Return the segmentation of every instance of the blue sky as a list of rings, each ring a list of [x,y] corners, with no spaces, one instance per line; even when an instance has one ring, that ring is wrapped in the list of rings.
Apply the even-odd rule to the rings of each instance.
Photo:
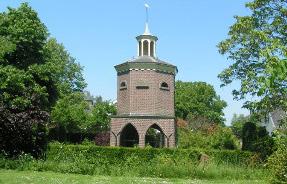
[[[52,0],[46,1],[32,0],[28,2],[38,13],[42,21],[47,27],[52,37],[56,38],[58,42],[63,43],[66,48],[71,54],[84,68],[84,76],[88,85],[87,90],[94,95],[101,95],[105,99],[116,100],[116,73],[113,66],[133,57],[137,54],[137,45],[135,37],[144,32],[145,13],[144,4],[148,3],[150,7],[149,12],[149,25],[151,33],[158,36],[157,49],[157,56],[161,59],[178,66],[179,73],[175,79],[185,81],[204,81],[213,85],[217,93],[229,104],[225,111],[226,124],[229,124],[233,114],[236,113],[248,114],[247,110],[241,108],[243,102],[234,101],[231,93],[234,88],[238,87],[238,83],[235,83],[230,86],[224,88],[220,88],[220,82],[217,76],[221,71],[229,65],[229,61],[223,56],[219,54],[216,45],[221,41],[226,38],[229,28],[234,22],[234,15],[247,15],[249,12],[244,5],[248,0],[151,0],[83,0],[79,1],[65,0]],[[7,6],[14,7],[18,7],[23,0],[0,0],[0,11],[5,11]]]

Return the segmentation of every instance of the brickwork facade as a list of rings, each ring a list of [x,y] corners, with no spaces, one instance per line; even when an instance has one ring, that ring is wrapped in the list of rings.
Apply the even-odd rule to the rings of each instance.
[[[126,74],[120,75],[119,74],[117,83],[118,89],[118,115],[159,115],[174,116],[174,76],[171,74],[166,74],[150,70],[141,70],[137,71],[133,70]],[[168,84],[168,88],[161,88],[161,84],[164,82]],[[121,83],[126,82],[126,88],[121,88]],[[138,89],[138,87],[148,87],[148,89]]]
[[[145,147],[146,139],[151,138],[147,134],[148,128],[156,128],[160,133],[160,146],[169,147],[173,147],[176,145],[175,134],[176,134],[174,101],[175,83],[175,76],[177,72],[177,67],[155,58],[155,44],[158,38],[147,33],[144,34],[137,37],[139,43],[138,58],[115,66],[117,73],[117,115],[112,117],[111,121],[110,146],[132,146],[137,145],[140,147]]]
[[[132,124],[138,132],[137,131],[139,138],[139,142],[138,146],[140,147],[144,147],[145,145],[145,137],[146,133],[149,128],[150,127],[155,124],[159,126],[162,130],[164,132],[165,142],[165,147],[174,147],[175,145],[175,121],[172,117],[172,119],[155,119],[146,117],[144,118],[138,118],[128,117],[130,118],[124,117],[126,118],[112,118],[112,122],[111,127],[112,127],[112,131],[110,135],[110,145],[113,146],[119,146],[120,144],[121,132],[127,124]]]

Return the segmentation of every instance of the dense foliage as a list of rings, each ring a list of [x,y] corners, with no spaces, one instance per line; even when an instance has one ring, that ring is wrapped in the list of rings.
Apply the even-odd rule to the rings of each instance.
[[[276,131],[275,134],[275,141],[277,149],[269,158],[268,160],[268,164],[269,168],[272,173],[272,183],[287,183],[287,139],[286,132],[278,131]]]
[[[257,152],[260,156],[262,160],[266,160],[268,156],[270,156],[274,151],[275,147],[274,140],[268,134],[268,133],[264,127],[257,126],[255,123],[250,122],[246,122],[243,127],[242,132],[242,150]]]
[[[216,179],[221,179],[226,178],[231,179],[245,179],[266,178],[264,170],[257,168],[258,161],[256,155],[250,152],[234,151],[225,150],[225,151],[187,149],[155,149],[151,148],[145,149],[137,148],[99,147],[92,145],[74,145],[52,144],[48,150],[46,161],[39,160],[35,160],[27,155],[23,155],[17,160],[10,160],[0,157],[0,168],[24,170],[49,171],[69,173],[96,175],[129,176],[146,177],[181,178]],[[202,159],[204,154],[206,160]]]
[[[92,116],[88,127],[88,131],[92,132],[101,131],[108,131],[110,128],[111,115],[115,115],[117,111],[115,104],[114,104],[109,101],[102,101],[95,104],[91,111]]]
[[[220,98],[216,93],[212,86],[204,82],[188,82],[176,81],[175,103],[176,115],[178,118],[187,119],[191,122],[198,122],[199,124],[203,123],[212,124],[219,124],[224,125],[223,110],[227,104],[222,100]]]
[[[225,149],[234,150],[239,148],[239,141],[232,132],[230,128],[218,126],[212,126],[214,127],[210,127],[207,131],[195,131],[189,128],[179,128],[178,131],[179,136],[178,140],[178,144],[179,148],[191,148],[212,149],[216,149],[223,150]]]
[[[24,2],[18,9],[8,8],[7,12],[0,13],[0,109],[1,113],[0,134],[0,150],[12,155],[18,154],[23,151],[32,153],[34,155],[40,154],[39,151],[45,149],[45,137],[46,127],[49,117],[49,111],[59,97],[71,92],[82,90],[85,85],[82,75],[80,66],[69,55],[62,45],[58,44],[55,39],[49,38],[49,34],[46,27],[40,20],[36,12]]]
[[[236,99],[247,99],[244,106],[252,110],[258,122],[262,122],[269,113],[279,109],[280,110],[287,111],[287,34],[286,30],[287,20],[287,0],[253,0],[245,5],[251,11],[251,15],[245,16],[235,16],[236,20],[235,24],[230,27],[227,39],[219,43],[218,47],[221,54],[226,54],[232,64],[218,75],[222,82],[222,86],[226,86],[234,81],[240,81],[241,85],[239,89],[234,90],[233,94]],[[271,154],[277,146],[278,149],[270,159],[270,166],[275,172],[274,177],[277,183],[282,183],[286,182],[286,170],[284,171],[287,165],[282,155],[284,150],[281,142],[274,147],[274,142],[267,134],[265,129],[256,127],[256,124],[248,122],[244,126],[242,132],[243,146],[243,150],[248,150],[255,151],[261,154],[261,157],[265,158]],[[248,101],[249,97],[253,101]],[[286,136],[286,131],[283,135]]]
[[[247,101],[245,105],[250,109],[270,112],[274,109],[279,108],[286,108],[287,104],[287,60],[283,60],[287,58],[287,35],[286,31],[287,17],[287,0],[253,0],[252,2],[245,4],[251,11],[251,15],[247,16],[235,16],[236,20],[236,23],[230,27],[229,37],[218,45],[219,51],[222,54],[226,54],[228,58],[232,61],[232,65],[225,69],[219,76],[222,81],[224,86],[236,80],[242,81],[240,89],[234,90],[233,93],[238,100],[250,96],[258,96],[258,101],[251,102]]]
[[[244,125],[248,120],[249,122],[250,117],[249,116],[245,116],[242,114],[236,115],[238,114],[234,114],[231,121],[231,128],[233,132],[238,138],[242,138],[242,130]]]
[[[53,107],[51,115],[52,122],[50,128],[49,134],[50,140],[55,140],[63,142],[67,141],[74,143],[79,143],[86,139],[92,140],[95,138],[97,139],[96,143],[103,144],[100,142],[105,142],[105,143],[109,141],[109,136],[105,135],[109,132],[110,119],[110,115],[116,115],[116,109],[115,105],[108,101],[97,100],[95,104],[86,100],[87,96],[82,93],[71,93],[57,101],[56,105]]]

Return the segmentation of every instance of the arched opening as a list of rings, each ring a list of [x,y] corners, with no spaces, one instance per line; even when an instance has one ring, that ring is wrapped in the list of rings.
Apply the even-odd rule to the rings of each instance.
[[[139,137],[138,133],[136,129],[133,125],[129,123],[129,124],[126,125],[123,129],[120,136],[120,146],[129,147],[133,147],[138,145],[139,143]]]
[[[146,39],[143,43],[143,55],[148,55],[148,42]]]
[[[153,58],[154,56],[154,44],[153,40],[150,44],[150,54]]]
[[[169,87],[167,83],[166,82],[162,82],[161,84],[161,88],[168,88]]]
[[[127,88],[127,83],[124,81],[120,83],[120,90],[128,89]]]
[[[126,87],[126,82],[121,82],[120,87]]]
[[[142,56],[142,42],[140,40],[138,44],[139,44],[139,56]]]
[[[150,126],[146,133],[145,138],[145,145],[147,146],[149,145],[156,148],[160,148],[164,147],[165,143],[165,136],[162,130],[157,124],[152,124],[154,125]]]

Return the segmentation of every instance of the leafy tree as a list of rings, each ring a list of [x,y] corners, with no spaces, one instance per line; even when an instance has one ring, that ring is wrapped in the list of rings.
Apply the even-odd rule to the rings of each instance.
[[[87,100],[87,97],[84,93],[77,92],[67,95],[59,100],[58,100],[55,106],[52,111],[51,116],[53,123],[50,129],[50,139],[55,139],[59,141],[80,142],[85,138],[94,139],[96,134],[97,140],[106,142],[106,138],[102,141],[102,135],[107,138],[106,133],[109,129],[110,121],[110,115],[116,115],[116,107],[108,101],[97,102],[94,106],[89,104]],[[87,96],[90,97],[91,95]]]
[[[1,152],[4,152],[10,156],[18,155],[23,152],[30,153],[34,156],[37,157],[43,156],[45,150],[47,145],[46,137],[45,132],[46,134],[46,123],[48,120],[49,116],[47,112],[41,110],[37,107],[32,107],[29,109],[24,111],[18,112],[4,108],[0,105],[0,148]]]
[[[241,99],[252,96],[257,96],[258,101],[248,101],[245,103],[245,107],[259,111],[271,111],[277,108],[287,108],[287,62],[286,58],[287,54],[287,35],[286,31],[287,17],[287,0],[254,0],[246,4],[246,7],[251,10],[251,15],[247,16],[235,16],[236,23],[230,27],[227,39],[219,43],[218,47],[221,54],[226,54],[228,58],[232,61],[231,65],[218,75],[223,83],[222,87],[229,84],[236,80],[241,81],[241,87],[233,91],[233,94],[236,99]]]
[[[84,96],[82,93],[72,93],[68,95],[57,101],[57,102],[51,113],[52,120],[57,126],[61,126],[64,127],[67,132],[76,132],[81,130],[82,129],[86,129],[88,125],[89,116],[89,112],[90,108],[87,102],[85,101]]]
[[[242,150],[254,151],[254,147],[253,146],[255,142],[257,139],[257,129],[256,124],[248,121],[248,122],[245,123],[242,130]]]
[[[239,138],[241,138],[242,134],[243,125],[248,121],[249,121],[249,116],[245,116],[242,114],[236,115],[238,114],[234,114],[231,121],[231,128],[234,134]]]
[[[227,105],[225,101],[221,100],[217,94],[212,86],[204,82],[187,82],[177,81],[176,84],[175,102],[176,114],[177,117],[185,119],[202,119],[202,118],[206,119],[210,122],[217,124],[224,124],[224,120],[223,115],[224,115],[223,110]]]
[[[51,113],[51,117],[52,121],[51,125],[49,128],[49,140],[55,140],[63,142],[67,141],[69,142],[78,143],[82,141],[85,137],[86,130],[89,125],[89,120],[91,116],[90,112],[92,107],[89,104],[85,99],[85,95],[80,92],[76,92],[69,94],[62,98],[58,100],[56,104],[53,108]]]
[[[230,128],[226,127],[223,127],[217,126],[215,131],[214,132],[210,137],[210,139],[211,145],[213,149],[227,149],[232,150],[237,149],[239,144],[237,139]]]
[[[116,108],[116,106],[109,101],[98,101],[93,108],[91,112],[92,115],[90,120],[89,131],[95,132],[100,131],[105,131],[109,130],[111,118],[110,117],[111,115],[115,115],[117,111]]]
[[[54,102],[59,98],[63,97],[74,92],[81,92],[86,86],[82,73],[82,68],[75,60],[65,49],[63,45],[58,43],[55,38],[50,38],[44,46],[43,50],[45,57],[45,64],[40,66],[36,66],[32,69],[39,74],[41,74],[41,78],[48,81],[49,78],[49,83],[53,84],[53,88],[47,90],[50,94],[50,99]]]
[[[48,38],[49,34],[46,27],[39,19],[37,14],[27,3],[23,3],[18,9],[8,8],[7,12],[0,13],[0,105],[1,113],[0,136],[0,149],[11,155],[15,155],[23,151],[32,153],[36,156],[45,149],[46,126],[49,119],[49,111],[59,97],[60,98],[64,94],[83,89],[85,85],[82,75],[82,69],[69,55],[62,45],[58,44],[54,39]]]
[[[266,160],[268,156],[269,156],[273,153],[275,146],[274,141],[268,134],[265,127],[256,127],[258,126],[254,123],[250,122],[246,122],[243,127],[242,134],[242,150],[245,150],[257,152],[262,160]]]
[[[230,128],[226,127],[219,126],[215,126],[212,131],[208,132],[199,131],[195,131],[189,128],[180,128],[179,131],[179,147],[182,148],[194,148],[213,149],[221,149],[219,150],[228,149],[233,150],[238,148],[239,143],[237,139],[232,132]]]

